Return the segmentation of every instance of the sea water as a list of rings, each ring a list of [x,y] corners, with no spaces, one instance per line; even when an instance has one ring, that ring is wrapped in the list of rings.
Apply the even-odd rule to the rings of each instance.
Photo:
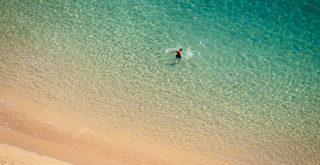
[[[44,104],[53,104],[62,107],[64,111],[97,124],[101,129],[109,127],[118,129],[131,136],[143,137],[178,148],[198,151],[208,155],[220,155],[228,159],[243,159],[235,154],[230,156],[220,153],[227,153],[230,148],[236,153],[248,155],[246,161],[250,164],[320,164],[320,1],[316,0],[273,0],[269,1],[255,0],[154,0],[146,1],[134,0],[130,1],[122,0],[107,1],[101,0],[84,1],[80,0],[31,1],[3,0],[0,3],[0,43],[0,82],[2,88],[13,88]],[[174,51],[180,48],[184,49],[182,61],[176,63]]]

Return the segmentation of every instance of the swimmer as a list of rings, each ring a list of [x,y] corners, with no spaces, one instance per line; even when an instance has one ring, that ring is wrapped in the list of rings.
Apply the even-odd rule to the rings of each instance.
[[[174,53],[175,52],[176,54],[176,60],[175,61],[179,60],[178,61],[178,64],[182,57],[182,48],[178,49],[180,50],[175,51],[171,52]]]

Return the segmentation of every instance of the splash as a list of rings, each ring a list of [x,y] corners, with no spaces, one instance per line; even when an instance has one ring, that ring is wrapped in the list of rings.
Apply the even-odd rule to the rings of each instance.
[[[190,49],[192,48],[188,47],[183,55],[183,59],[188,60],[193,57],[194,57],[194,51]],[[165,49],[164,53],[166,54],[173,53],[173,52],[178,50],[180,47],[175,47],[177,48],[169,48]]]
[[[195,51],[191,50],[190,46],[189,49],[188,47],[184,56],[184,59],[188,60],[193,57],[194,57],[194,52]]]

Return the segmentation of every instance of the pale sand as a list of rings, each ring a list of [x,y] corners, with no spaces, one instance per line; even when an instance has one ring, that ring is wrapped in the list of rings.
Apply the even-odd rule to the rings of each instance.
[[[69,163],[76,164],[89,164],[122,164],[118,161],[109,159],[105,159],[96,155],[78,150],[68,147],[61,145],[56,144],[30,137],[14,131],[0,129],[0,142],[8,145],[0,144],[0,162],[15,162],[12,164],[21,164],[20,162],[27,164],[66,164],[65,162],[71,162]],[[65,161],[64,162],[53,159],[54,158]],[[47,157],[48,156],[53,157],[51,158]],[[40,156],[45,155],[47,156]]]
[[[231,160],[226,160],[220,157],[204,156],[196,152],[188,152],[180,149],[172,148],[162,145],[153,143],[147,139],[128,137],[125,135],[113,133],[117,130],[110,130],[104,129],[103,136],[98,130],[86,132],[83,137],[76,134],[69,130],[79,130],[88,126],[78,119],[77,121],[67,114],[63,114],[64,118],[71,119],[67,121],[59,121],[59,124],[65,126],[64,128],[52,124],[58,121],[43,122],[54,119],[59,120],[59,114],[51,113],[52,107],[48,109],[47,105],[42,105],[21,95],[17,91],[0,89],[0,128],[3,128],[0,132],[0,142],[26,150],[37,154],[44,155],[67,162],[80,165],[85,164],[141,164],[214,164],[218,165],[229,164],[233,164]],[[15,161],[11,159],[17,157],[10,157],[10,161]],[[47,164],[45,160],[42,164]],[[22,160],[15,160],[19,162]]]
[[[196,156],[184,152],[178,153],[175,151],[169,150],[162,148],[152,148],[149,146],[143,144],[139,147],[134,144],[131,146],[125,146],[120,144],[116,145],[120,148],[114,148],[114,145],[110,149],[109,154],[98,155],[97,153],[84,151],[81,149],[77,149],[62,145],[53,143],[35,138],[33,138],[15,131],[0,129],[0,154],[0,164],[6,164],[2,162],[10,164],[58,164],[67,164],[64,162],[80,165],[86,165],[93,164],[98,165],[109,164],[113,165],[122,164],[217,164],[215,165],[224,164],[230,164],[220,160],[197,160],[202,158]],[[118,152],[117,157],[112,153]],[[93,151],[89,147],[87,151]],[[13,148],[8,152],[9,148]],[[8,147],[9,144],[12,147]],[[131,157],[127,155],[133,155]]]
[[[34,165],[40,165],[44,164],[49,165],[70,165],[70,163],[65,162],[45,156],[41,155],[31,152],[24,150],[23,149],[0,143],[0,164],[3,165],[21,164]]]

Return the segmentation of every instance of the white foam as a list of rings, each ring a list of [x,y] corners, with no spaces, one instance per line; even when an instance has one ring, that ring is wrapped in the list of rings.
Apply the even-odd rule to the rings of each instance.
[[[190,47],[189,48],[188,47],[184,56],[184,59],[188,60],[194,56],[194,52],[192,51]]]

